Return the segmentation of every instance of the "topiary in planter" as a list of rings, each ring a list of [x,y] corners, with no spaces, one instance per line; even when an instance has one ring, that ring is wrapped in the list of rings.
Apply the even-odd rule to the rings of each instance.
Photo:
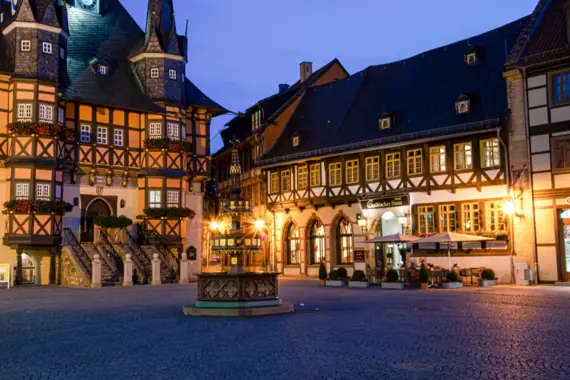
[[[348,273],[346,269],[342,267],[337,269],[337,272],[340,279],[348,279]]]
[[[482,279],[491,281],[495,280],[495,274],[493,270],[491,269],[486,269],[482,271],[481,277]]]
[[[353,276],[352,281],[359,282],[364,282],[365,280],[365,274],[364,272],[360,270],[355,270]]]
[[[327,278],[327,271],[324,263],[322,261],[319,268],[319,279],[322,280],[326,280]]]
[[[332,270],[329,275],[329,280],[334,281],[340,280],[339,279],[339,275],[337,270]]]
[[[398,282],[399,278],[399,275],[397,271],[393,269],[390,269],[387,273],[387,277],[386,275],[387,280],[385,281],[392,283]]]
[[[447,281],[450,282],[461,282],[461,281],[458,275],[455,271],[450,271],[446,276]]]
[[[125,216],[98,216],[94,218],[94,224],[101,227],[106,228],[125,228],[133,224],[133,221],[129,218]]]
[[[423,283],[428,283],[428,272],[426,267],[424,263],[421,264],[420,275],[420,282]]]

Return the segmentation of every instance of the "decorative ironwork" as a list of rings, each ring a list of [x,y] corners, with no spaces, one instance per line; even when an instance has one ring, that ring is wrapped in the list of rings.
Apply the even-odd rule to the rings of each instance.
[[[251,301],[278,299],[277,273],[252,273],[230,274],[200,274],[198,282],[198,301],[240,301],[244,302]]]

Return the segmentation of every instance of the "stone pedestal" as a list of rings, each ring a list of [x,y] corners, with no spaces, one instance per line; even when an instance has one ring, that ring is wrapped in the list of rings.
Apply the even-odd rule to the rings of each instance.
[[[152,285],[161,285],[160,265],[160,261],[159,256],[156,252],[153,256],[152,265]]]
[[[126,254],[126,258],[124,264],[124,277],[123,286],[132,286],[133,284],[132,280],[133,274],[133,262],[131,256],[131,254]]]
[[[189,282],[189,269],[188,264],[187,255],[184,251],[182,254],[182,258],[180,261],[180,284],[188,284]]]
[[[101,280],[101,263],[100,256],[99,254],[95,254],[93,258],[92,265],[92,275],[91,286],[94,288],[98,288],[102,287]]]

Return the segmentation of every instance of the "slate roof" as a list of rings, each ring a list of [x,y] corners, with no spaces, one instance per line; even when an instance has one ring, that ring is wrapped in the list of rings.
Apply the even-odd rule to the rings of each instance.
[[[254,105],[247,109],[244,115],[235,117],[226,124],[227,128],[221,131],[221,135],[224,145],[215,155],[217,155],[232,147],[230,141],[236,138],[243,141],[252,134],[251,125],[251,118],[254,113],[261,108],[263,110],[262,114],[263,118],[262,123],[271,122],[277,112],[301,91],[311,86],[323,76],[333,65],[338,64],[348,74],[338,59],[335,58],[315,72],[302,83],[298,81],[287,90],[280,93],[279,92],[258,101]]]
[[[263,156],[258,165],[262,166],[370,147],[378,147],[382,145],[461,131],[469,131],[497,126],[507,113],[507,101],[506,86],[502,74],[508,51],[513,45],[525,23],[526,17],[495,30],[397,62],[370,67],[343,80],[308,89],[297,109],[272,149]],[[471,101],[471,112],[459,115],[455,109],[455,102],[462,93],[468,95]],[[393,126],[389,129],[379,130],[379,117],[384,113],[393,114]],[[480,56],[477,65],[466,66],[464,54],[475,48]],[[292,137],[296,134],[300,135],[300,144],[295,148],[292,144]]]

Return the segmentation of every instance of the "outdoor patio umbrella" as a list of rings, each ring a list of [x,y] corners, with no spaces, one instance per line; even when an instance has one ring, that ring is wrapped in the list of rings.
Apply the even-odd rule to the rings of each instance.
[[[407,235],[401,234],[393,234],[395,235],[381,236],[376,237],[373,239],[364,241],[364,243],[410,243],[419,240],[419,238],[414,236]]]
[[[496,239],[481,236],[477,236],[473,235],[463,234],[452,232],[445,232],[445,233],[434,235],[421,239],[415,241],[413,242],[418,244],[437,243],[443,243],[448,245],[448,251],[449,269],[451,270],[452,266],[451,261],[451,243],[466,242],[471,242],[492,241]]]

